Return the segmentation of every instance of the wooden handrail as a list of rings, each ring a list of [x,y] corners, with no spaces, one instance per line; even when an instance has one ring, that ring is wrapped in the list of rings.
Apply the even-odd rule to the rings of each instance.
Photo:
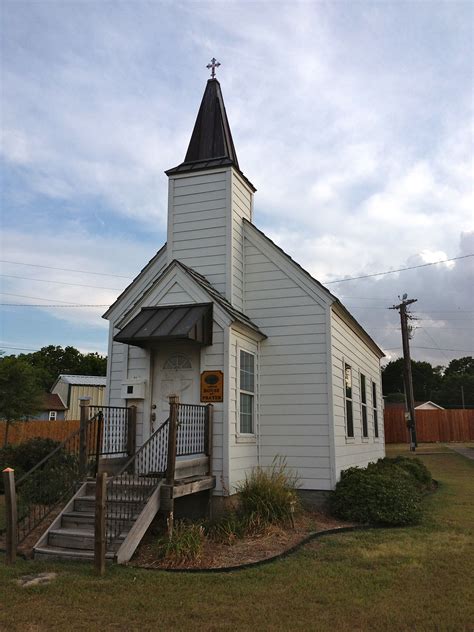
[[[168,456],[166,478],[166,483],[172,487],[174,483],[176,461],[177,429],[178,417],[179,397],[174,395],[169,398],[170,409],[169,422],[168,449]]]

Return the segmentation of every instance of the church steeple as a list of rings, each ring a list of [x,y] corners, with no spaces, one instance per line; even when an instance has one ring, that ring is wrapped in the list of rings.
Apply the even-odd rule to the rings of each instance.
[[[217,79],[213,78],[208,80],[199,110],[184,162],[172,169],[166,171],[166,175],[216,167],[233,166],[239,169],[238,161],[226,112],[220,85]]]
[[[169,177],[167,257],[169,263],[176,259],[204,276],[212,286],[229,300],[237,310],[243,311],[243,277],[244,271],[242,263],[244,220],[252,221],[254,187],[240,170],[219,82],[214,78],[215,68],[219,65],[214,58],[209,66],[212,70],[212,76],[207,83],[184,161],[176,167],[166,172]]]

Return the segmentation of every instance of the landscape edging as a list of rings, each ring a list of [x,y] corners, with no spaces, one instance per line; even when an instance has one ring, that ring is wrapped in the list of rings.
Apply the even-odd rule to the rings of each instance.
[[[135,568],[152,571],[161,571],[169,573],[225,573],[243,570],[260,566],[274,562],[284,558],[296,552],[302,547],[310,542],[323,536],[358,531],[366,531],[378,529],[397,528],[401,527],[393,527],[370,525],[358,525],[356,526],[334,528],[310,533],[299,542],[288,549],[273,556],[252,562],[248,562],[240,565],[235,565],[226,567],[208,568],[182,568],[162,567],[132,566]]]

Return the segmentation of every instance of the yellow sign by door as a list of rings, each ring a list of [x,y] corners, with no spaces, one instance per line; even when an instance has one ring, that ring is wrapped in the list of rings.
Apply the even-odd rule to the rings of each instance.
[[[201,385],[200,402],[223,402],[223,371],[205,371],[201,373]]]

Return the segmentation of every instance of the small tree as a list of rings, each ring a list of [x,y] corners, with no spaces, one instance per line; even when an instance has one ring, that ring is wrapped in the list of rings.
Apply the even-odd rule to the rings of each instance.
[[[6,423],[4,442],[4,448],[8,443],[8,434],[11,423],[19,419],[35,414],[41,407],[43,390],[40,385],[36,370],[21,359],[11,356],[10,357],[0,358],[0,418],[4,419]]]

